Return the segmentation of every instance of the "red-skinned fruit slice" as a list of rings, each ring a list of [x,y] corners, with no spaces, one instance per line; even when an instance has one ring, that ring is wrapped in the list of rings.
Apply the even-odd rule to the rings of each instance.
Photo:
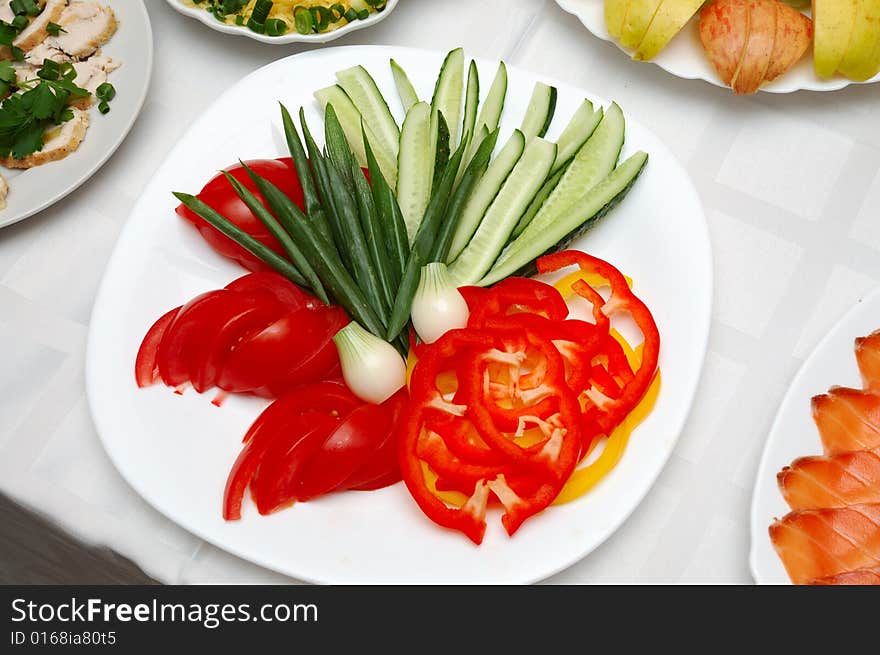
[[[339,361],[332,338],[347,322],[347,318],[342,310],[336,307],[320,307],[313,310],[304,308],[288,313],[241,343],[228,357],[218,379],[218,386],[230,392],[269,392],[274,396],[286,388],[321,379],[332,371]],[[272,377],[267,377],[267,371],[273,371]]]
[[[733,83],[745,53],[748,36],[748,19],[747,0],[716,0],[703,7],[700,14],[699,29],[702,44],[711,63],[724,83],[729,86]]]
[[[283,276],[273,272],[259,272],[246,275],[232,282],[226,286],[228,290],[251,294],[256,292],[265,291],[283,305],[289,312],[304,307],[314,309],[323,305],[318,299],[306,292]]]
[[[167,386],[177,387],[189,382],[192,349],[204,336],[214,330],[214,319],[220,316],[227,301],[234,294],[225,290],[216,290],[201,294],[183,306],[171,324],[167,328],[159,346],[157,359],[161,378]]]
[[[871,569],[861,569],[850,571],[827,577],[814,580],[809,583],[813,585],[840,585],[851,586],[855,585],[872,586],[880,586],[880,568],[873,568]]]
[[[732,86],[735,93],[740,94],[752,94],[756,92],[764,81],[772,56],[777,29],[777,12],[776,8],[777,0],[748,0],[747,6],[749,15],[748,21],[749,30],[745,52],[740,67]]]
[[[813,418],[817,426],[827,455],[833,455],[856,450],[869,450],[880,446],[880,395],[869,391],[839,387],[834,387],[826,394],[817,396],[812,399]]]
[[[171,310],[159,318],[151,327],[145,336],[137,353],[135,368],[135,374],[137,385],[142,388],[153,385],[161,379],[158,363],[158,348],[169,326],[174,320],[182,307],[178,307]]]
[[[784,2],[775,1],[777,16],[776,25],[776,36],[774,42],[774,47],[769,66],[765,74],[765,81],[769,82],[774,80],[792,68],[804,55],[811,45],[813,37],[813,23],[809,18]]]

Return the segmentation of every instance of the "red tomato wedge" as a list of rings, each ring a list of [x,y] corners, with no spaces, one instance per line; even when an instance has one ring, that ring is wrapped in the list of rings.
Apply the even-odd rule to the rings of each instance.
[[[205,186],[197,197],[249,234],[284,257],[283,248],[241,200],[223,175],[218,173]],[[208,244],[221,255],[237,262],[247,269],[253,271],[265,271],[269,268],[252,254],[218,231],[181,204],[176,210],[177,214],[195,226]],[[277,186],[298,206],[304,208],[303,193],[291,158],[280,158],[273,160],[253,160],[246,162],[251,169]],[[247,172],[241,164],[235,164],[225,170],[255,194],[266,205]]]
[[[218,386],[230,392],[251,392],[272,397],[300,384],[324,379],[338,365],[338,355],[332,337],[349,322],[344,312],[339,307],[320,307],[313,310],[302,308],[286,314],[240,344],[228,357],[218,380]]]
[[[239,278],[226,286],[227,290],[243,293],[256,293],[265,292],[275,298],[289,311],[305,307],[312,309],[323,306],[319,300],[299,287],[283,276],[274,272],[257,272]]]
[[[162,315],[151,327],[144,338],[140,347],[136,358],[135,371],[136,382],[141,388],[153,385],[160,380],[160,372],[157,359],[157,353],[159,345],[168,327],[174,320],[181,308],[177,307]]]

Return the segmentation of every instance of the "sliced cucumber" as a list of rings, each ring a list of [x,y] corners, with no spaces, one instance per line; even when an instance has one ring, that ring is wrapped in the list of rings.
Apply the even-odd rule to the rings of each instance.
[[[433,175],[432,196],[435,189],[439,188],[448,163],[451,158],[449,129],[445,119],[442,114],[432,114],[432,158],[434,162]]]
[[[488,286],[516,273],[526,273],[531,271],[530,265],[536,259],[549,251],[567,247],[571,241],[579,236],[621,201],[635,182],[648,160],[648,154],[639,151],[623,163],[573,204],[564,214],[551,217],[539,214],[522,234],[508,247],[485,277],[477,283],[481,286]]]
[[[449,52],[442,65],[436,84],[431,104],[434,114],[441,113],[446,120],[450,132],[449,141],[450,149],[458,148],[459,141],[459,134],[462,118],[462,110],[464,75],[464,52],[462,48],[458,48]]]
[[[431,108],[426,102],[416,103],[408,112],[401,131],[398,161],[397,199],[404,217],[409,242],[412,243],[430,200],[434,169],[431,124]]]
[[[473,191],[462,213],[447,256],[447,262],[450,263],[458,257],[468,244],[479,226],[481,220],[490,206],[513,169],[521,157],[525,146],[525,140],[523,134],[516,130],[494,160],[490,164],[479,183]],[[480,142],[487,136],[482,135]]]
[[[595,130],[604,115],[601,107],[596,112],[590,100],[585,100],[574,114],[557,141],[558,149],[557,160],[554,166],[554,173],[566,166],[574,157]]]
[[[478,117],[475,130],[480,131],[482,127],[486,127],[488,133],[493,132],[498,126],[503,110],[505,102],[508,84],[508,77],[505,63],[501,62],[495,77],[480,111]]]
[[[361,66],[355,66],[348,69],[337,72],[336,77],[338,82],[363,117],[365,123],[371,127],[379,140],[378,145],[391,155],[396,157],[400,138],[400,130],[388,107],[387,103],[370,74]],[[377,145],[371,139],[371,145]]]
[[[529,143],[533,137],[542,137],[547,133],[555,113],[557,98],[557,88],[538,82],[534,88],[521,128],[520,128]]]
[[[380,167],[390,186],[396,185],[397,171],[396,156],[389,153],[385,148],[380,146],[380,141],[370,125],[363,119],[360,113],[346,93],[339,85],[318,90],[314,94],[323,111],[327,104],[332,104],[354,155],[361,167],[366,167],[366,153],[363,140],[363,132],[365,131],[373,149]]]
[[[474,139],[479,101],[479,76],[478,69],[474,61],[472,60],[469,67],[468,74],[465,98],[465,106],[463,123],[462,128],[462,138]]]
[[[625,131],[625,122],[622,111],[614,103],[605,114],[598,126],[568,166],[555,188],[542,205],[531,223],[545,226],[563,217],[568,209],[588,191],[606,177],[615,167],[624,141]]]
[[[461,285],[469,285],[478,282],[492,267],[506,243],[512,231],[531,200],[543,184],[555,161],[557,150],[556,144],[539,138],[535,138],[527,144],[522,156],[505,182],[483,218],[474,236],[449,269],[454,281]]]
[[[390,64],[396,88],[405,112],[409,111],[411,107],[419,102],[418,96],[404,69],[397,64],[394,59],[390,59]]]
[[[543,204],[555,189],[564,174],[565,170],[559,170],[548,178],[533,199],[526,211],[520,219],[513,231],[511,235],[511,241],[521,234],[537,214]]]

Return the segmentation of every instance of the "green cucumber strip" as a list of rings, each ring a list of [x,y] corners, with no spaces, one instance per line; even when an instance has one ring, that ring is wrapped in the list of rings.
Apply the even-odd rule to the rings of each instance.
[[[542,137],[547,133],[555,113],[557,98],[557,89],[538,81],[535,86],[520,129],[525,136],[528,143],[535,137]]]
[[[557,150],[556,144],[536,137],[526,147],[523,154],[492,203],[471,240],[449,269],[450,275],[460,285],[468,285],[476,283],[491,269],[507,242],[512,231],[535,195],[543,184],[555,161]]]
[[[442,114],[446,120],[449,131],[449,149],[458,148],[460,136],[459,132],[462,118],[462,109],[464,74],[464,52],[462,48],[458,48],[448,53],[442,65],[435,87],[431,105],[433,115]]]
[[[488,286],[527,268],[533,261],[549,251],[565,247],[620,202],[630,189],[647,163],[648,155],[640,151],[625,161],[602,181],[591,189],[571,206],[564,214],[549,222],[541,221],[536,217],[529,226],[507,249],[484,278],[477,283],[481,286]]]
[[[475,62],[472,60],[469,65],[465,99],[464,117],[462,127],[462,138],[473,138],[475,133],[479,100],[479,73]]]
[[[392,187],[396,184],[397,172],[396,155],[378,145],[380,141],[370,125],[366,123],[357,108],[345,92],[340,86],[336,85],[315,91],[314,95],[323,111],[329,103],[333,105],[353,153],[361,167],[366,166],[366,157],[362,133],[366,132],[373,146],[376,157],[386,179]]]
[[[521,156],[525,147],[525,140],[523,134],[517,130],[513,134],[497,156],[492,162],[472,193],[463,211],[446,258],[447,263],[453,262],[465,248],[478,228],[481,220],[490,206]]]
[[[590,100],[585,100],[576,111],[567,125],[557,140],[558,149],[557,160],[552,171],[555,173],[567,165],[591,136],[603,117],[604,113],[601,107],[596,112]]]
[[[516,226],[511,235],[511,241],[521,234],[537,214],[543,204],[557,186],[565,171],[561,169],[549,177],[536,195]]]
[[[396,157],[400,135],[400,131],[385,100],[372,77],[362,66],[356,66],[336,73],[338,83],[346,93],[360,113],[365,123],[372,128],[378,139],[374,146],[384,149],[391,155]]]
[[[431,123],[431,108],[426,102],[414,104],[407,114],[400,136],[400,144],[398,156],[398,165],[397,196],[404,219],[409,242],[413,241],[431,197],[435,165],[433,158]]]
[[[419,102],[418,96],[404,69],[398,65],[394,59],[390,59],[390,65],[391,69],[397,91],[405,112],[409,111],[411,107]]]
[[[475,130],[480,131],[484,126],[489,133],[493,132],[498,126],[504,107],[508,84],[508,77],[505,63],[501,62],[495,77],[480,111],[478,117]]]
[[[568,166],[558,183],[529,224],[545,230],[549,224],[564,217],[568,209],[587,192],[606,177],[615,167],[624,141],[625,131],[625,122],[622,110],[614,103],[605,114],[598,126]]]

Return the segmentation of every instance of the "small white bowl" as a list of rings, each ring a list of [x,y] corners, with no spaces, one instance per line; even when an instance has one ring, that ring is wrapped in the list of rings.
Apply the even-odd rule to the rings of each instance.
[[[353,31],[372,26],[384,19],[396,8],[399,0],[388,0],[385,8],[382,12],[372,13],[367,19],[354,21],[334,30],[327,32],[305,35],[299,33],[294,30],[282,36],[269,36],[252,31],[245,26],[229,25],[216,20],[208,11],[201,7],[196,7],[186,4],[181,0],[165,0],[169,5],[181,14],[194,18],[213,29],[221,32],[250,38],[261,42],[280,45],[294,43],[326,43],[339,38]]]

